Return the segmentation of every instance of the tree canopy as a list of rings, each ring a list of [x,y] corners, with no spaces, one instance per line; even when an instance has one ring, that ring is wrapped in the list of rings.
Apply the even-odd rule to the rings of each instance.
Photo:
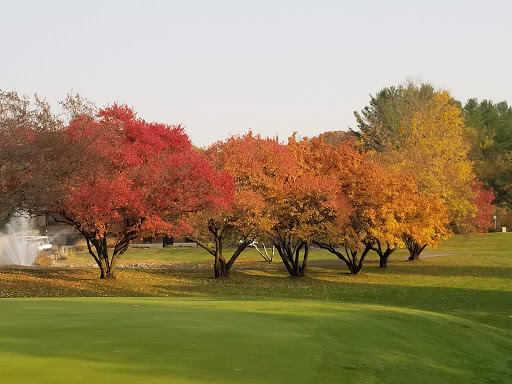
[[[471,163],[468,158],[469,148],[464,135],[465,125],[459,107],[447,91],[435,91],[430,85],[423,84],[417,85],[410,83],[404,86],[387,88],[379,92],[377,97],[372,99],[369,107],[366,107],[358,118],[361,138],[365,146],[377,150],[379,160],[395,168],[408,171],[417,176],[420,191],[430,194],[438,194],[447,205],[452,223],[457,226],[465,217],[475,214],[475,207],[470,203],[474,195],[472,187],[474,180]]]
[[[100,110],[96,114],[78,113],[72,116],[68,124],[60,123],[57,129],[38,129],[32,125],[27,126],[30,138],[22,143],[27,149],[17,163],[25,166],[26,172],[16,178],[18,188],[25,192],[16,201],[17,206],[33,214],[50,214],[57,220],[72,225],[82,233],[87,241],[89,251],[100,268],[102,278],[114,278],[117,260],[127,249],[131,241],[145,233],[164,233],[188,230],[188,224],[183,219],[184,214],[211,206],[220,207],[226,206],[232,198],[232,182],[229,175],[215,170],[204,156],[195,150],[181,127],[147,122],[137,117],[134,111],[126,106],[116,104]],[[111,254],[107,242],[107,234],[113,238]]]
[[[477,177],[493,189],[496,199],[495,204],[505,208],[512,209],[512,167],[512,108],[505,101],[497,103],[488,100],[484,100],[480,102],[476,99],[470,99],[464,106],[463,111],[465,120],[468,127],[468,135],[471,145],[470,157],[474,164],[474,171]]]
[[[409,173],[417,177],[418,191],[431,198],[438,196],[443,204],[447,207],[451,230],[464,231],[464,226],[468,219],[476,215],[477,209],[475,202],[477,194],[475,190],[475,176],[472,170],[472,164],[468,157],[470,147],[465,137],[466,127],[459,105],[448,92],[434,89],[430,84],[408,84],[383,89],[376,96],[371,98],[370,105],[364,108],[361,113],[355,113],[360,131],[358,134],[365,148],[374,150],[376,159],[382,164],[396,171]],[[414,249],[423,249],[424,244]]]
[[[510,126],[512,112],[506,103],[468,101],[463,111],[449,93],[427,84],[407,84],[382,89],[359,114],[355,111],[359,132],[327,132],[316,138],[298,140],[295,134],[285,142],[249,133],[230,137],[205,149],[193,148],[182,126],[145,122],[128,106],[115,104],[98,110],[84,99],[70,94],[62,104],[66,115],[55,115],[44,100],[23,98],[12,92],[0,92],[0,225],[15,211],[51,215],[57,220],[74,226],[86,239],[89,252],[99,266],[102,278],[115,277],[117,261],[136,237],[152,234],[180,234],[194,241],[213,256],[215,277],[227,277],[240,254],[257,238],[272,242],[291,276],[305,276],[310,244],[327,249],[347,264],[351,273],[359,273],[368,252],[376,251],[384,268],[390,254],[403,245],[409,249],[411,259],[416,259],[427,245],[435,246],[452,231],[463,232],[485,230],[491,226],[493,187],[498,191],[498,203],[505,209],[509,207],[512,184],[510,172],[511,141]],[[228,247],[235,247],[229,258],[224,254]],[[482,180],[476,179],[472,165]]]
[[[215,257],[214,266],[215,277],[228,277],[232,266],[242,251],[252,243],[257,236],[262,236],[268,232],[273,222],[265,198],[267,189],[272,186],[272,178],[276,173],[273,163],[276,157],[281,160],[285,160],[280,157],[282,146],[276,139],[265,139],[250,133],[244,135],[231,137],[224,141],[216,143],[208,148],[205,154],[215,168],[228,173],[233,178],[235,186],[234,197],[230,204],[224,208],[213,207],[188,215],[193,227],[187,238],[195,242]],[[222,251],[229,245],[234,246],[235,250],[227,261]]]

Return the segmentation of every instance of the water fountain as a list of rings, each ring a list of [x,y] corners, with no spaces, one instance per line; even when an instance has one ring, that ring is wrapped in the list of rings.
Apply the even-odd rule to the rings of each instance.
[[[33,230],[33,225],[29,217],[23,215],[13,216],[6,226],[5,231],[0,233],[0,264],[11,264],[25,266],[32,265],[40,252],[40,245],[35,239],[38,234],[37,230]]]

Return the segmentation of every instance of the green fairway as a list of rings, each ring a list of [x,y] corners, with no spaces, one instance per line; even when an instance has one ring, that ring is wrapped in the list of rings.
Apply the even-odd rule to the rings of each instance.
[[[348,275],[342,263],[321,253],[314,255],[307,278],[290,278],[278,259],[272,264],[251,260],[253,250],[236,265],[230,279],[215,280],[201,249],[130,250],[127,262],[170,262],[166,268],[120,270],[117,280],[99,281],[97,268],[0,268],[0,321],[0,379],[5,383],[212,383],[512,383],[512,233],[477,236],[456,236],[434,251],[445,256],[425,257],[416,262],[403,261],[404,251],[393,257],[387,270],[378,269],[376,264],[368,263],[359,276]]]
[[[76,299],[1,299],[2,315],[0,319],[0,375],[3,383],[86,383],[97,382],[120,383],[325,383],[508,383],[512,381],[512,337],[497,329],[445,315],[388,307],[348,304],[319,303],[311,301],[257,300],[144,299],[140,298],[80,298]]]

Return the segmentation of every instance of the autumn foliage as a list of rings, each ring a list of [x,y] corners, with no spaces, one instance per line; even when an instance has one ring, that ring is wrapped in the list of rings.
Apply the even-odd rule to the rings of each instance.
[[[479,180],[475,180],[474,183],[473,188],[475,195],[472,202],[475,206],[477,210],[475,215],[466,219],[460,226],[460,230],[466,233],[485,232],[494,227],[494,224],[492,218],[494,214],[495,208],[492,204],[495,198],[493,189],[486,189],[483,182]]]
[[[419,192],[432,201],[440,200],[437,204],[448,216],[448,224],[436,225],[440,228],[446,227],[446,233],[439,232],[441,239],[451,232],[463,232],[472,231],[479,226],[477,216],[482,215],[488,217],[491,191],[485,198],[475,181],[472,163],[469,159],[470,146],[467,139],[467,129],[460,107],[447,91],[437,90],[428,84],[408,83],[402,86],[385,88],[372,98],[369,106],[356,115],[360,129],[358,135],[366,147],[376,149],[375,157],[378,162],[394,172],[411,174],[415,177]],[[413,231],[418,235],[416,240],[407,234],[405,241],[410,252],[410,259],[416,259],[429,242],[422,242],[421,238],[434,238],[438,235],[426,229],[424,219],[422,229]],[[435,223],[433,214],[440,210],[429,211],[429,222]],[[420,233],[425,231],[425,237]]]
[[[195,150],[181,127],[147,122],[137,117],[132,109],[126,106],[115,104],[94,114],[76,114],[69,123],[57,131],[47,131],[33,143],[34,149],[41,148],[34,172],[26,174],[26,186],[50,186],[52,191],[48,193],[37,192],[34,198],[23,201],[32,212],[51,214],[57,220],[71,225],[80,231],[87,241],[88,250],[100,268],[102,278],[114,278],[118,259],[126,250],[132,240],[144,234],[188,232],[191,228],[184,218],[186,214],[210,207],[225,207],[232,200],[233,184],[229,175],[214,169],[205,157]],[[107,248],[107,234],[114,242],[112,252]]]
[[[370,251],[378,252],[381,260],[381,267],[386,267],[389,256],[399,247],[405,245],[407,239],[421,240],[431,245],[436,245],[440,237],[446,237],[445,227],[448,222],[445,209],[436,197],[428,197],[419,191],[415,176],[407,173],[395,171],[376,162],[373,156],[357,147],[351,139],[334,146],[326,143],[320,139],[311,139],[307,148],[309,167],[317,176],[325,178],[337,194],[337,203],[332,206],[333,214],[323,219],[322,223],[323,229],[314,238],[314,244],[333,253],[346,264],[351,273],[356,274],[361,270],[364,260]],[[430,211],[430,215],[421,215],[426,210]],[[423,228],[422,233],[417,227]]]
[[[274,178],[280,173],[275,164],[285,165],[287,160],[282,153],[282,145],[272,139],[263,139],[250,133],[243,136],[231,137],[225,141],[214,144],[204,153],[215,168],[228,174],[234,181],[235,188],[234,197],[230,204],[222,207],[212,206],[199,212],[189,215],[188,220],[194,226],[187,238],[195,242],[211,254],[214,258],[214,271],[215,277],[228,277],[232,267],[238,257],[254,240],[268,232],[274,221],[269,213],[267,197],[269,188],[274,188]],[[224,253],[228,245],[234,246],[235,250],[227,260]],[[281,171],[281,176],[285,175],[287,171]]]
[[[329,132],[316,138],[298,140],[295,134],[284,141],[252,134],[232,136],[205,149],[194,149],[182,127],[146,122],[125,105],[114,104],[95,112],[78,98],[66,99],[71,114],[69,120],[61,120],[52,115],[47,104],[38,101],[36,110],[29,110],[26,101],[8,93],[0,93],[0,193],[0,222],[16,209],[35,214],[50,214],[57,220],[72,225],[85,237],[89,251],[100,269],[102,278],[115,278],[116,264],[133,239],[148,234],[180,234],[195,242],[213,256],[215,277],[227,277],[240,254],[255,240],[262,239],[273,244],[289,274],[296,277],[305,276],[311,245],[326,249],[344,262],[352,274],[359,274],[370,251],[379,254],[381,268],[386,267],[389,256],[400,247],[408,248],[411,259],[417,259],[426,246],[435,246],[454,231],[465,232],[484,231],[491,226],[493,193],[475,178],[468,156],[470,148],[464,135],[467,131],[460,109],[449,94],[427,85],[385,88],[358,116],[360,133]],[[107,247],[107,235],[114,248]]]
[[[298,140],[292,135],[286,144],[275,139],[261,138],[250,133],[243,136],[232,137],[209,148],[207,154],[214,165],[232,175],[236,185],[235,198],[224,211],[205,210],[192,216],[196,229],[189,237],[213,255],[216,277],[227,276],[238,255],[256,238],[264,238],[273,242],[290,276],[305,276],[311,244],[327,249],[345,262],[351,273],[356,274],[361,270],[365,258],[370,251],[376,251],[381,258],[381,267],[387,266],[387,259],[394,250],[412,241],[434,246],[447,236],[448,215],[438,195],[429,196],[420,191],[414,175],[394,170],[378,163],[371,154],[362,152],[351,139],[332,145],[319,138]],[[222,255],[226,242],[237,240],[235,251],[228,260]]]

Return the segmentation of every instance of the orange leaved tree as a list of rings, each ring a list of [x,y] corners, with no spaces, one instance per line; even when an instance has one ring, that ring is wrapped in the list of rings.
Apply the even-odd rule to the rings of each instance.
[[[189,216],[189,220],[193,223],[193,229],[187,237],[214,256],[214,271],[215,277],[229,277],[232,266],[240,255],[254,240],[259,235],[268,232],[272,225],[272,221],[265,197],[267,188],[272,185],[277,172],[272,168],[273,160],[281,155],[282,145],[274,139],[263,139],[250,133],[242,136],[233,136],[222,142],[217,143],[208,148],[206,155],[217,169],[228,173],[233,180],[235,185],[234,198],[229,205],[221,209],[214,207]],[[234,246],[234,251],[227,260],[223,254],[228,245]]]
[[[244,185],[253,185],[253,190],[260,195],[264,204],[264,214],[267,220],[265,224],[266,237],[273,243],[290,275],[294,277],[300,277],[305,276],[309,254],[309,246],[317,234],[325,230],[324,225],[331,221],[331,217],[334,213],[334,206],[344,199],[331,184],[328,179],[315,173],[308,165],[306,159],[309,155],[306,141],[298,142],[293,135],[285,146],[276,139],[269,139],[253,138],[252,158],[260,160],[258,164],[259,169],[255,166],[251,166],[251,171],[239,181]],[[254,160],[250,160],[245,157],[240,162],[248,162],[252,164]]]
[[[309,244],[313,243],[334,253],[347,264],[349,268],[358,268],[359,262],[357,254],[360,244],[354,239],[358,234],[350,228],[350,219],[354,211],[350,196],[340,187],[334,174],[336,160],[329,156],[333,155],[325,149],[335,148],[318,139],[297,141],[293,135],[289,140],[287,147],[297,163],[297,169],[293,178],[283,185],[283,197],[281,201],[282,218],[280,222],[281,230],[274,233],[294,234],[287,239],[284,235],[280,236],[280,245],[282,249],[284,244],[289,244],[283,260],[289,271],[292,275],[299,275],[300,270],[297,248],[302,244],[305,249],[303,265],[305,266]],[[345,246],[345,255],[336,249],[337,244]],[[291,239],[300,239],[301,242],[292,243]],[[274,241],[275,245],[279,252],[278,242]]]
[[[318,233],[314,241],[316,245],[331,252],[345,262],[351,274],[358,274],[368,253],[376,244],[385,243],[389,244],[390,249],[395,247],[398,240],[394,227],[394,213],[391,207],[386,205],[388,197],[386,188],[382,188],[382,181],[385,177],[385,172],[370,157],[355,146],[351,140],[344,141],[335,146],[325,143],[322,139],[314,138],[309,143],[309,155],[308,159],[309,167],[315,172],[330,181],[331,185],[344,200],[338,199],[338,203],[333,206],[333,214],[330,218],[330,223],[324,225],[325,230]]]
[[[288,145],[279,142],[277,138],[263,138],[249,134],[239,137],[233,137],[210,148],[207,153],[215,164],[232,175],[236,185],[235,199],[229,208],[217,216],[209,215],[203,222],[203,234],[208,232],[212,239],[211,246],[196,234],[190,237],[214,255],[219,262],[217,275],[229,274],[229,269],[240,252],[244,248],[258,235],[267,238],[273,243],[290,275],[299,277],[305,274],[311,241],[323,227],[326,217],[331,215],[334,211],[333,207],[339,197],[336,190],[326,178],[320,177],[305,166],[306,147],[296,142],[294,137],[290,138]],[[240,243],[228,262],[221,256],[224,237],[231,230],[240,237]]]

